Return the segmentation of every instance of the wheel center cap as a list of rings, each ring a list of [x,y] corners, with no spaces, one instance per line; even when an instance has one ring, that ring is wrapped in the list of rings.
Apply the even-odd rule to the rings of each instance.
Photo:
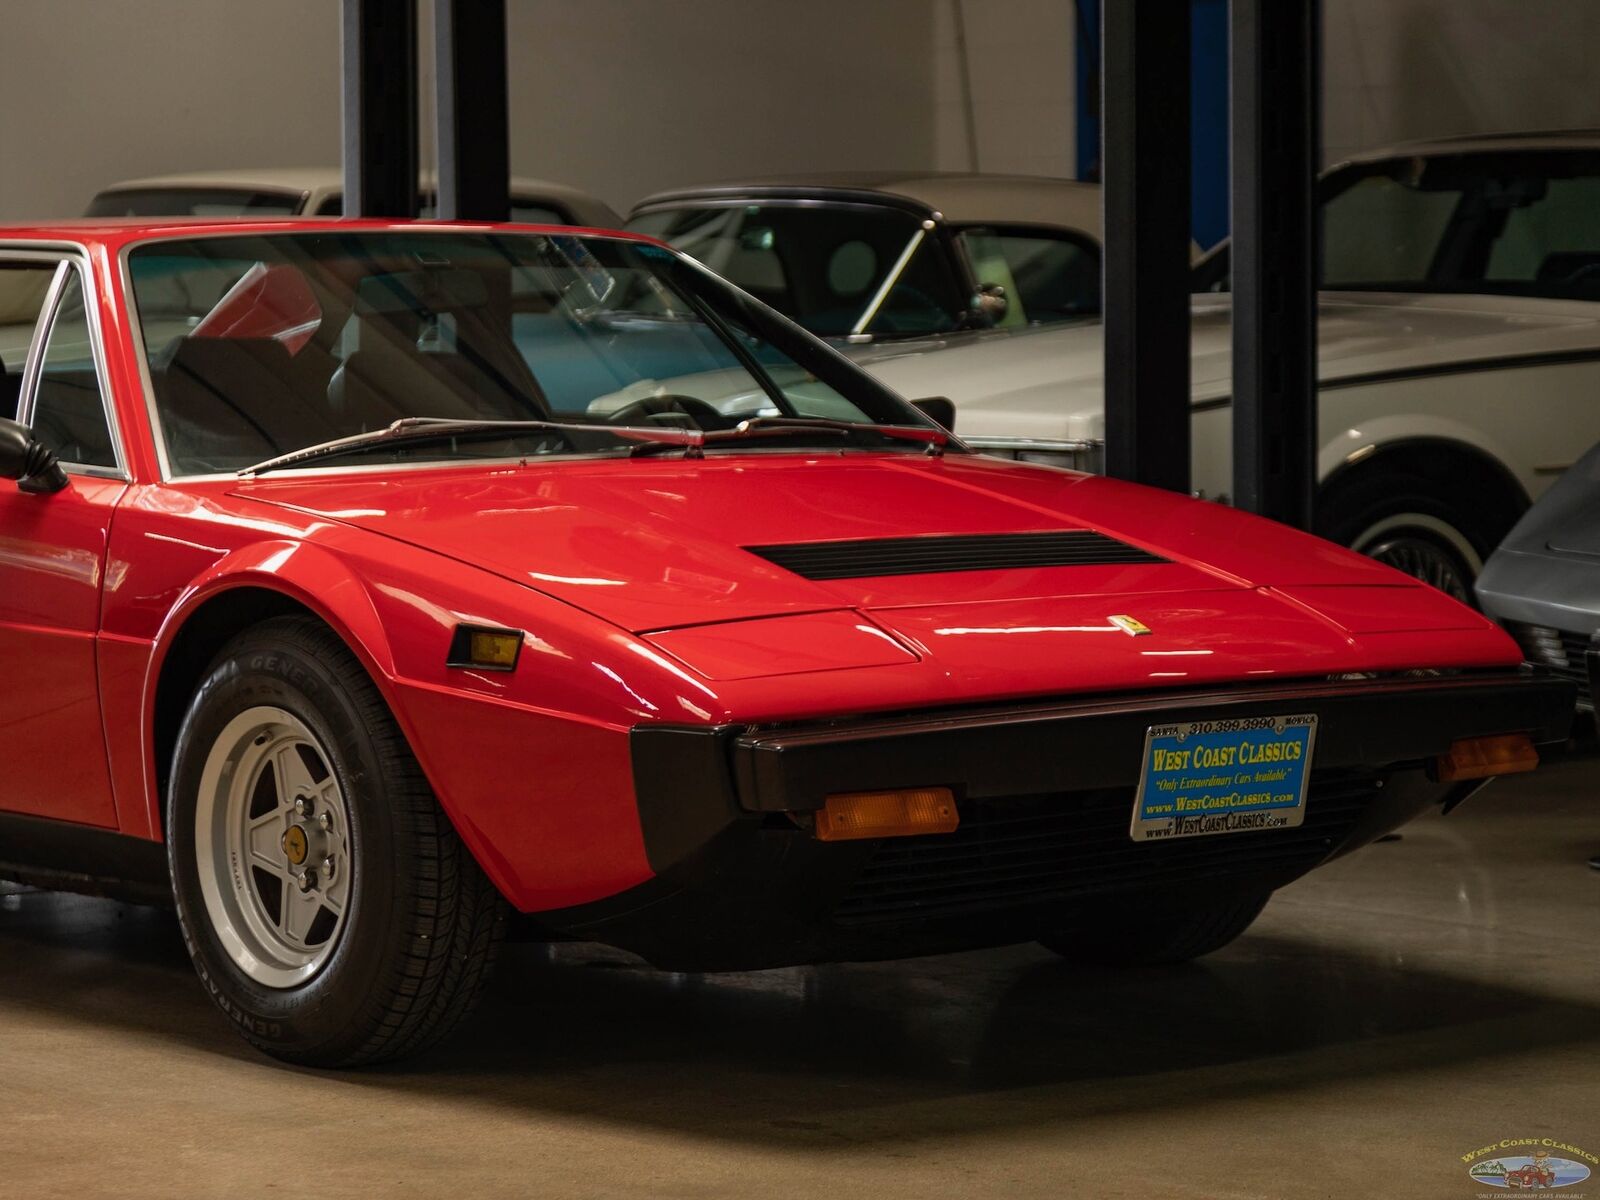
[[[299,866],[306,861],[309,851],[309,844],[307,834],[301,826],[295,825],[289,828],[283,836],[281,845],[284,852],[292,865]]]

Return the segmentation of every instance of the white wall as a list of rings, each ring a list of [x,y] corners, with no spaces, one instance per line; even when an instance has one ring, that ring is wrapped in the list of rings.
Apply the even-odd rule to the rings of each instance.
[[[645,192],[675,185],[750,174],[884,168],[971,169],[1061,175],[1073,174],[1074,6],[1065,0],[510,0],[513,169],[576,183],[623,209]],[[210,168],[336,163],[339,155],[339,0],[3,0],[4,34],[0,39],[0,219],[71,215],[106,182],[141,174]],[[1394,140],[1487,130],[1600,124],[1600,0],[1326,0],[1326,152],[1329,158]]]
[[[1075,87],[1075,9],[1070,0],[934,0],[933,13],[936,94],[934,157],[930,165],[945,170],[1074,177],[1076,170]]]
[[[1404,140],[1467,133],[1600,126],[1600,4],[1590,0],[1325,0],[1325,158],[1334,162],[1354,151]]]
[[[743,175],[931,165],[934,151],[931,114],[935,91],[929,0],[510,0],[512,164],[517,173],[564,179],[623,208],[653,189]]]
[[[131,176],[241,164],[278,165],[339,161],[338,6],[329,0],[4,0],[0,53],[0,220],[77,215],[100,185]]]
[[[934,166],[937,93],[933,12],[948,0],[509,0],[513,170],[575,183],[621,207],[657,188],[743,174]],[[243,166],[335,164],[339,155],[339,0],[4,0],[4,34],[0,38],[0,219],[72,215],[102,184],[141,174]]]
[[[974,136],[983,170],[1070,175],[1073,169],[1072,6],[1067,0],[510,0],[512,162],[515,172],[572,182],[623,208],[653,189],[743,175],[862,169],[969,169]],[[0,220],[72,215],[106,182],[153,173],[248,166],[336,164],[339,156],[339,0],[4,0],[4,36],[0,38]],[[962,87],[955,6],[962,5],[972,91]],[[424,96],[432,81],[424,53]]]

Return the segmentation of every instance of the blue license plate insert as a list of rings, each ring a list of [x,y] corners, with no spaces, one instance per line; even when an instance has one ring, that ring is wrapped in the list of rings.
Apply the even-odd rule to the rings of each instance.
[[[1186,722],[1149,727],[1146,734],[1141,774],[1129,831],[1134,841],[1290,828],[1304,821],[1306,796],[1318,719],[1313,713]]]

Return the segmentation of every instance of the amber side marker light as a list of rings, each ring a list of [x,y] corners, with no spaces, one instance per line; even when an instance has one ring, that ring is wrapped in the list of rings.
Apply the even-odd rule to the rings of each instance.
[[[515,669],[524,637],[523,632],[516,630],[463,625],[457,627],[453,635],[446,663],[451,667],[497,671],[510,671]]]
[[[1535,769],[1539,762],[1538,753],[1528,734],[1507,734],[1459,740],[1453,743],[1449,753],[1434,759],[1434,773],[1439,782],[1454,782],[1526,772]]]
[[[953,832],[958,828],[959,820],[952,792],[946,788],[917,788],[900,790],[836,794],[828,797],[824,808],[816,814],[815,832],[819,841],[837,841]]]

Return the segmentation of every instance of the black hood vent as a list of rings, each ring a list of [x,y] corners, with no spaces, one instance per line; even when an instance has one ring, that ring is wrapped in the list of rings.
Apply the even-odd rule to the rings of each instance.
[[[1163,563],[1169,560],[1092,530],[1069,530],[1038,533],[932,536],[745,547],[748,551],[807,579],[818,581],[881,576],[1048,567]]]

